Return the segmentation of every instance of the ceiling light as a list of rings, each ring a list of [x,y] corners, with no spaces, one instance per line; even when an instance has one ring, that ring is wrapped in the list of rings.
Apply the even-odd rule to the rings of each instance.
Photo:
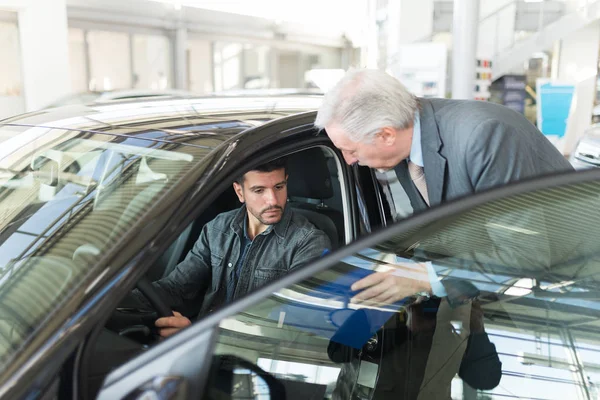
[[[533,286],[533,279],[529,278],[523,278],[519,280],[503,293],[511,296],[520,297],[525,296],[531,293],[531,290]]]
[[[560,282],[544,286],[539,287],[543,290],[549,290],[561,288],[568,286],[569,286],[575,283],[575,281],[562,281],[564,282]]]

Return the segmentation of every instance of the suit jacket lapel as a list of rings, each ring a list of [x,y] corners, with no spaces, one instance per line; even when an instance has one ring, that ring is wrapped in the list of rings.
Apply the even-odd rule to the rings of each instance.
[[[446,167],[447,161],[439,152],[443,144],[440,135],[431,103],[425,99],[419,99],[420,105],[421,142],[424,162],[424,170],[430,204],[431,206],[440,204],[443,197],[444,181],[446,173]]]

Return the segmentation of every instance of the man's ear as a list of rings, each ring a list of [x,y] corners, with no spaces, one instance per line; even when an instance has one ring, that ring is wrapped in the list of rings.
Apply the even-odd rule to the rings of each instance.
[[[240,202],[242,203],[246,202],[244,201],[243,190],[242,185],[236,182],[234,182],[233,185],[234,190]]]
[[[377,136],[383,143],[384,144],[388,146],[393,145],[395,144],[397,136],[397,130],[392,127],[384,127],[377,135]]]

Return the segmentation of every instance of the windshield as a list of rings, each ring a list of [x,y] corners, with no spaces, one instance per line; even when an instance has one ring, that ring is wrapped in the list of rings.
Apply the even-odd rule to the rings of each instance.
[[[210,147],[189,146],[124,136],[105,135],[55,129],[33,128],[19,132],[14,128],[0,127],[0,360],[3,364],[25,344],[61,304],[68,300],[76,288],[99,278],[99,273],[95,270],[98,260],[123,239],[126,234],[151,206],[210,151]]]

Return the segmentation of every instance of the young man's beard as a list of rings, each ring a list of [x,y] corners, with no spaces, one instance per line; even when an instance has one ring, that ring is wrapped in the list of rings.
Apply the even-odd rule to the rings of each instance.
[[[281,213],[282,215],[284,210],[282,207],[278,206],[272,206],[261,211],[258,216],[256,214],[255,216],[262,224],[267,225],[271,225],[277,223],[281,218]],[[263,214],[264,214],[270,211],[274,211],[276,210],[280,211],[280,216],[277,220],[277,221],[271,222],[269,223],[264,217],[263,219]]]

